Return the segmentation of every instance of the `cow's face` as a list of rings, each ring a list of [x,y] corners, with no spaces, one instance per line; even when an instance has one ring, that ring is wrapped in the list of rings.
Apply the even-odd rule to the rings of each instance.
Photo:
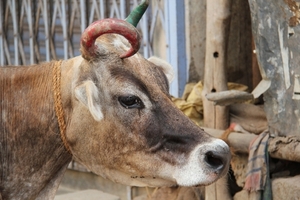
[[[227,172],[230,158],[229,148],[223,141],[211,137],[187,118],[182,112],[175,107],[170,98],[168,91],[168,80],[165,74],[169,74],[169,70],[156,65],[143,58],[140,54],[124,59],[119,58],[119,50],[110,50],[103,57],[96,62],[88,62],[80,57],[80,65],[74,73],[76,77],[73,81],[72,92],[72,110],[70,114],[67,132],[67,138],[74,158],[92,171],[114,181],[129,185],[146,186],[161,186],[180,185],[184,186],[205,185],[212,183]],[[102,47],[106,49],[120,47],[127,49],[120,44],[121,38],[113,35],[105,38]]]

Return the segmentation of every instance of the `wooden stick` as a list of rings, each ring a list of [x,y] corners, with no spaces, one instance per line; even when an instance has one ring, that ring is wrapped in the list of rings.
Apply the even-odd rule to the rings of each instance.
[[[213,102],[209,102],[205,97],[208,93],[219,92],[227,90],[226,65],[226,53],[228,37],[229,33],[231,0],[216,0],[214,1],[207,1],[207,9],[206,50],[204,81],[204,85],[202,94],[203,98],[204,114],[204,126],[213,128],[222,129],[226,129],[228,126],[228,108],[223,106],[215,106]]]
[[[205,98],[206,94],[228,90],[227,89],[226,64],[227,44],[229,32],[231,0],[215,0],[213,1],[206,1],[207,5],[206,37],[206,48],[205,63],[204,84],[202,94],[204,113],[204,126],[212,128],[225,129],[229,126],[229,110],[227,106],[215,106],[214,103],[209,101]],[[232,199],[226,187],[224,187],[227,181],[226,176],[215,183],[205,187],[205,200],[230,200]],[[221,188],[220,185],[223,185]]]
[[[250,142],[258,135],[252,134],[243,133],[231,132],[228,138],[231,147],[233,147],[235,151],[236,151],[239,153],[243,153],[248,154],[249,148],[249,146]],[[221,130],[209,128],[204,128],[205,131],[214,137],[219,138],[224,132],[224,130]]]
[[[280,159],[298,162],[300,162],[300,138],[295,136],[289,136],[287,137],[280,137],[270,138],[268,144],[268,150],[270,157]],[[258,136],[254,134],[241,133],[233,132],[229,135],[228,139],[231,147],[233,147],[236,152],[237,153],[241,153],[248,154],[249,152],[249,145],[252,140]],[[211,135],[218,138],[223,134],[224,130],[220,130],[208,128],[204,128],[205,131]]]
[[[247,101],[254,100],[253,94],[247,92],[235,90],[227,90],[229,91],[224,91],[207,94],[206,97],[208,100],[214,102],[214,105],[218,105],[225,106],[237,103],[243,103]]]

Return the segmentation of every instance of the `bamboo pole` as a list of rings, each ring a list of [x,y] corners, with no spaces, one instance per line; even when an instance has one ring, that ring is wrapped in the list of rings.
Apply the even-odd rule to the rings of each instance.
[[[216,0],[214,1],[207,1],[207,20],[206,43],[206,50],[205,65],[204,82],[203,93],[202,91],[204,110],[204,126],[213,128],[224,129],[228,128],[228,108],[223,106],[216,106],[205,98],[206,94],[215,92],[219,92],[227,90],[226,63],[226,54],[228,37],[229,33],[231,0]]]
[[[227,90],[229,91],[224,91],[207,94],[206,97],[208,100],[214,102],[214,105],[220,105],[225,106],[238,103],[243,103],[247,101],[253,101],[254,99],[254,98],[253,94],[247,92],[235,90]]]
[[[300,162],[300,138],[296,136],[289,136],[287,137],[278,137],[270,138],[268,142],[268,150],[270,157],[285,160],[297,162]],[[249,145],[252,140],[258,136],[254,134],[241,133],[233,132],[229,135],[228,139],[230,146],[234,149],[236,153],[241,153],[248,154],[249,152]],[[222,134],[223,134],[224,130],[221,130],[209,128],[204,128],[205,131],[211,135],[219,139]]]
[[[258,135],[253,134],[241,133],[233,132],[229,134],[228,140],[229,142],[231,147],[237,152],[239,153],[243,153],[248,154],[249,146],[250,142]],[[214,137],[219,138],[224,132],[224,130],[215,129],[209,128],[204,128],[202,127],[205,131]]]
[[[204,126],[217,129],[226,129],[229,124],[229,114],[227,106],[215,106],[213,102],[210,102],[205,98],[206,94],[214,92],[219,92],[227,90],[226,64],[227,44],[229,34],[230,16],[231,0],[215,0],[213,1],[207,1],[206,41],[205,69],[204,76],[204,83],[202,95],[204,111]],[[227,187],[225,187],[226,183],[226,177],[224,177],[215,183],[210,185],[205,188],[205,200],[228,200],[232,199],[228,191]]]

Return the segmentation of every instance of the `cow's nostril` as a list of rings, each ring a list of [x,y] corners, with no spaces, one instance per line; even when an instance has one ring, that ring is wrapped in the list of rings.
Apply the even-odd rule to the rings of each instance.
[[[208,165],[216,170],[221,170],[224,166],[224,160],[221,155],[220,155],[217,153],[212,151],[208,151],[205,155],[205,161]]]

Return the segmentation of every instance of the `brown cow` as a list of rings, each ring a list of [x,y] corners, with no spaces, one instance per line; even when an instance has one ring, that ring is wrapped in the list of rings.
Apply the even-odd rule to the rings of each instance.
[[[93,172],[114,181],[129,185],[146,186],[165,186],[180,185],[185,186],[206,185],[215,181],[227,172],[230,158],[229,148],[223,141],[211,137],[192,122],[180,111],[173,105],[168,92],[168,81],[165,74],[169,74],[169,69],[160,67],[145,59],[138,53],[138,31],[126,21],[114,19],[98,21],[89,26],[82,36],[81,47],[82,55],[62,62],[54,61],[37,65],[17,67],[11,66],[0,68],[0,109],[1,113],[0,124],[0,199],[33,199],[52,199],[69,162],[73,159],[81,163]]]

